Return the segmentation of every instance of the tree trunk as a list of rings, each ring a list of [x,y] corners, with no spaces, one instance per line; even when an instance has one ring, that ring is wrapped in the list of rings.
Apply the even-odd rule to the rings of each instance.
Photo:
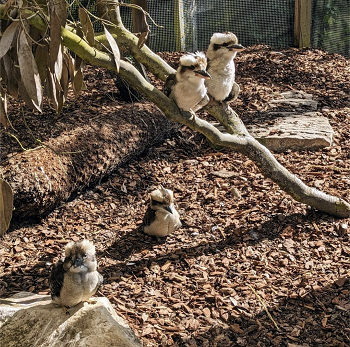
[[[2,168],[3,178],[11,185],[14,195],[14,209],[13,220],[23,217],[39,216],[49,212],[63,201],[65,201],[73,194],[97,183],[131,158],[141,154],[146,148],[163,140],[172,125],[154,106],[147,104],[147,112],[145,104],[126,105],[132,110],[133,118],[130,118],[131,111],[126,115],[122,112],[92,118],[88,116],[73,128],[48,141],[40,148],[35,150],[22,152],[12,157],[7,165]]]

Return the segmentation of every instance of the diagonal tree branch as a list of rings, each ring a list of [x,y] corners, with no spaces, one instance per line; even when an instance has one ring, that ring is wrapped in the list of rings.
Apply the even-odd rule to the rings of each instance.
[[[329,195],[307,185],[281,165],[267,148],[262,145],[249,134],[244,125],[235,112],[229,107],[221,107],[210,104],[207,109],[226,129],[229,133],[222,133],[213,125],[189,112],[180,112],[175,103],[166,97],[163,93],[146,81],[136,68],[127,62],[121,60],[119,74],[140,93],[144,94],[146,98],[158,106],[169,120],[186,125],[192,129],[201,133],[209,139],[213,144],[230,148],[247,156],[256,164],[264,175],[272,180],[296,200],[324,212],[343,218],[350,217],[350,204],[342,199]],[[157,76],[163,79],[168,73],[173,71],[159,56],[153,61],[154,53],[145,46],[140,50],[137,46],[137,38],[125,29],[117,20],[118,26],[113,29],[119,45],[126,44],[135,57]],[[112,55],[100,51],[92,47],[73,32],[65,28],[61,28],[62,43],[83,59],[91,64],[115,71],[116,67]],[[31,25],[41,30],[45,29],[46,25],[40,16],[31,15],[29,21]],[[159,59],[163,62],[158,64]]]

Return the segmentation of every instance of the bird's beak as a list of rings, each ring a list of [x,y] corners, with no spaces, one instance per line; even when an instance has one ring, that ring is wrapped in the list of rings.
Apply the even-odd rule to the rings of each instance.
[[[164,206],[165,210],[171,213],[172,215],[173,211],[172,209],[171,206]]]
[[[210,79],[211,77],[209,73],[204,70],[199,70],[195,71],[195,74],[199,77],[200,77],[204,79]]]
[[[73,266],[76,268],[80,267],[84,264],[84,260],[80,258],[77,258],[74,263]]]
[[[234,44],[228,47],[230,50],[238,51],[242,51],[245,50],[245,47],[240,44]]]

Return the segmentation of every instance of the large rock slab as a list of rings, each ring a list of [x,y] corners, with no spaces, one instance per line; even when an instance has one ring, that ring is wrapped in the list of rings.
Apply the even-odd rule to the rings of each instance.
[[[69,310],[69,315],[65,314],[61,307],[53,304],[49,295],[38,295],[30,293],[22,292],[10,298],[0,300],[1,340],[1,346],[12,347],[26,347],[30,346],[43,347],[66,347],[70,346],[81,347],[115,346],[120,347],[139,347],[143,346],[123,319],[117,315],[112,306],[107,298],[100,297],[94,298],[92,303],[83,303]]]
[[[270,108],[291,109],[298,112],[305,111],[316,111],[318,103],[313,98],[312,94],[309,94],[302,91],[293,90],[291,91],[283,92],[279,94],[277,98],[269,101]]]
[[[316,112],[299,113],[291,112],[270,112],[268,115],[268,120],[246,126],[249,133],[265,146],[271,150],[278,151],[316,149],[331,146],[334,132],[327,118]]]

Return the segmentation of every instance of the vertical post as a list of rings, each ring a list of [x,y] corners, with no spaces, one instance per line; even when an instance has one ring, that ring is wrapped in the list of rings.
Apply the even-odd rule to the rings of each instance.
[[[312,0],[295,0],[295,10],[294,33],[294,45],[300,48],[305,47],[310,47],[311,43],[311,32],[312,10]]]
[[[186,49],[185,41],[184,22],[183,1],[184,0],[175,0],[175,8],[174,23],[175,33],[176,51],[185,51]]]
[[[148,30],[148,25],[146,21],[147,20],[141,10],[136,9],[132,9],[132,16],[133,32],[136,33],[140,33],[147,32]],[[140,6],[143,10],[147,11],[147,0],[132,0],[131,3]],[[147,38],[146,44],[148,45],[148,40]]]

